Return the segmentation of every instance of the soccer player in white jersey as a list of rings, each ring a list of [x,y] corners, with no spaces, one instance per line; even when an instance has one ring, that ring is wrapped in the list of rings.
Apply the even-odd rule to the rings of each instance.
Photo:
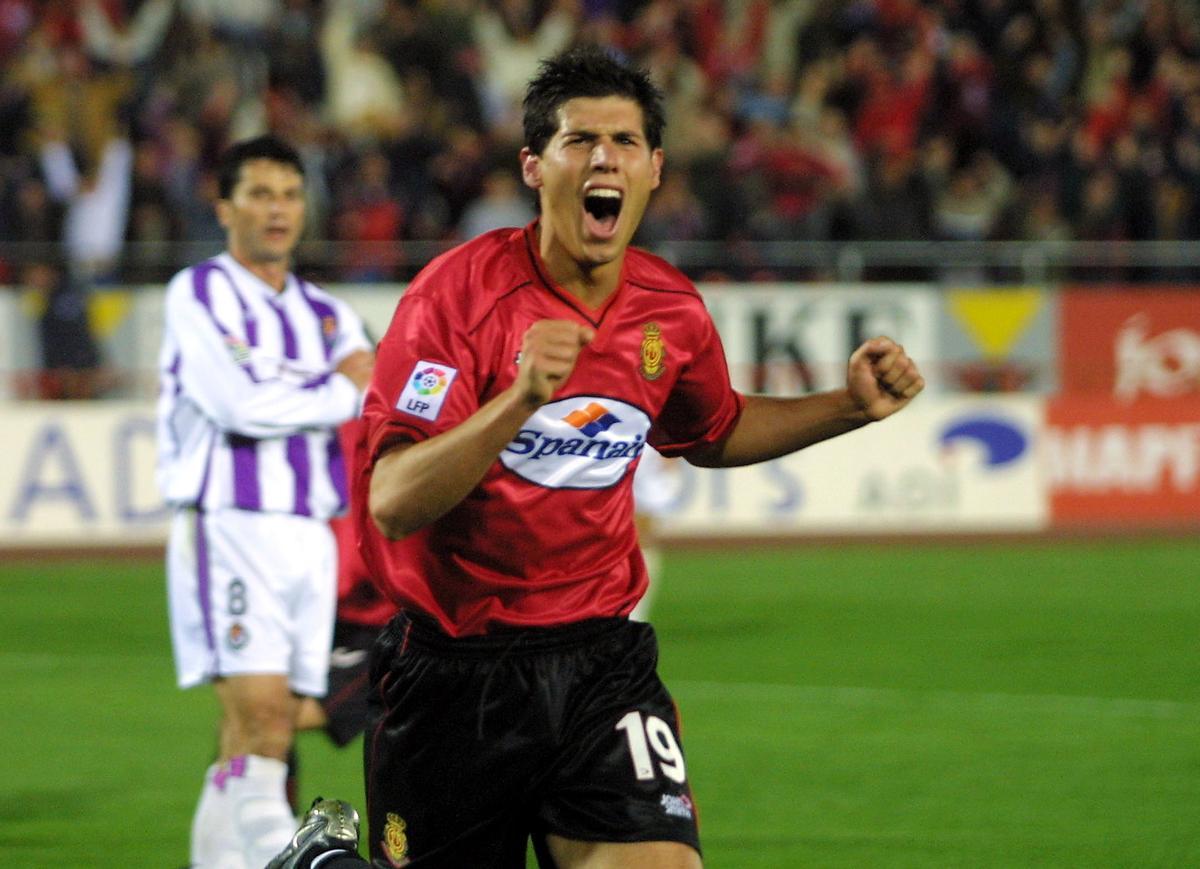
[[[207,771],[191,832],[191,864],[198,869],[260,869],[289,839],[296,824],[285,796],[286,763],[301,697],[325,694],[335,605],[336,551],[327,519],[346,508],[346,475],[335,427],[356,415],[375,360],[360,320],[347,305],[289,271],[305,213],[304,169],[296,152],[280,140],[267,136],[235,144],[222,158],[217,213],[227,235],[227,252],[177,273],[167,287],[158,412],[159,483],[174,513],[167,558],[171,631],[179,686],[186,688],[211,682],[221,709],[219,758]]]

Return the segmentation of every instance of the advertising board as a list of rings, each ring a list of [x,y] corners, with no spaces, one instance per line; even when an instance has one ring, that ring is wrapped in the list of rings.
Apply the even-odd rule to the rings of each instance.
[[[1075,527],[1091,523],[1134,528],[1157,524],[1200,525],[1200,397],[1169,400],[1143,398],[1129,403],[1104,395],[1059,396],[1048,403],[1043,452],[1052,517],[1056,526]]]
[[[1068,288],[1062,292],[1059,336],[1062,393],[1068,395],[1093,394],[1111,395],[1123,403],[1143,398],[1200,397],[1200,288],[1105,287],[1101,288]]]

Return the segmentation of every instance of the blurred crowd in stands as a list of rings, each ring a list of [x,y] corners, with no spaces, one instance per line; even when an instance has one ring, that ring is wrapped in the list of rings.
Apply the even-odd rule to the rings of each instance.
[[[666,175],[639,232],[642,245],[709,239],[736,251],[743,241],[1200,239],[1200,2],[1184,0],[0,0],[0,283],[44,286],[45,310],[79,318],[78,286],[160,280],[183,264],[181,251],[218,248],[222,235],[213,213],[215,156],[231,141],[271,129],[297,145],[306,163],[311,194],[308,238],[338,242],[319,263],[318,278],[369,282],[408,277],[418,266],[394,240],[448,242],[533,218],[533,200],[517,175],[522,89],[541,58],[577,41],[599,42],[649,68],[667,97]],[[742,269],[731,255],[728,277],[759,277],[751,258]]]
[[[62,243],[72,271],[95,281],[153,279],[182,264],[155,261],[172,250],[153,243],[220,241],[213,213],[214,158],[229,141],[271,129],[300,147],[312,190],[309,237],[361,244],[340,245],[332,277],[349,280],[388,279],[405,272],[397,239],[453,240],[532,218],[532,201],[517,176],[521,90],[540,58],[576,41],[597,41],[649,68],[667,96],[667,175],[645,218],[639,241],[650,246],[669,240],[1050,240],[1179,239],[1200,237],[1200,7],[1194,0],[75,0],[0,0],[0,242]],[[0,260],[0,283],[13,280],[14,257]]]

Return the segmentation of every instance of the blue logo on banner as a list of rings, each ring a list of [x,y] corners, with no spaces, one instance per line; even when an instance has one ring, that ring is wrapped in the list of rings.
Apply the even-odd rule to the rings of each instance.
[[[966,418],[951,425],[943,431],[938,442],[944,447],[963,440],[974,441],[984,449],[986,456],[985,464],[989,467],[999,467],[1013,462],[1028,450],[1029,443],[1026,434],[1012,422],[996,416],[977,416]]]

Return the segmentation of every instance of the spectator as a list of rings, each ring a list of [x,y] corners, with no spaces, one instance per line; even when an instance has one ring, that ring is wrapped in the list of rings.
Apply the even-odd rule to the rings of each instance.
[[[703,207],[691,189],[689,177],[686,173],[669,171],[663,174],[661,185],[647,207],[637,235],[637,243],[650,248],[669,259],[669,243],[673,241],[690,241],[703,239],[708,236],[707,218]]]
[[[81,151],[82,165],[78,165],[67,142],[50,132],[42,148],[42,167],[50,195],[65,208],[63,240],[72,275],[86,281],[107,281],[113,278],[120,258],[130,199],[132,160],[132,146],[125,137],[114,137],[104,144],[97,163],[93,166],[88,154]]]
[[[331,0],[321,35],[321,48],[328,74],[327,109],[329,121],[351,138],[369,142],[397,139],[406,127],[406,102],[400,77],[379,53],[372,33],[373,21],[358,13],[356,0]]]
[[[81,0],[79,18],[84,49],[92,59],[114,66],[133,68],[147,64],[160,47],[174,13],[174,0],[144,0],[132,15],[122,21],[122,16],[113,17],[112,4],[103,4],[97,0]]]
[[[86,289],[49,261],[33,260],[23,268],[21,283],[31,293],[41,312],[39,318],[39,341],[41,352],[41,369],[36,395],[44,399],[86,399],[96,397],[100,386],[98,374],[100,356],[89,322]]]
[[[1011,181],[1005,171],[991,155],[980,151],[965,165],[954,169],[946,186],[938,193],[934,205],[934,226],[936,237],[948,240],[983,241],[991,238],[1011,191]]]
[[[495,167],[483,179],[483,194],[466,206],[458,225],[458,236],[466,241],[492,229],[524,226],[535,218],[536,213],[514,171]]]
[[[269,81],[272,89],[288,91],[307,106],[316,106],[322,101],[327,87],[324,64],[319,45],[319,15],[310,0],[287,0],[269,49]]]
[[[538,62],[569,44],[579,24],[577,11],[570,0],[559,0],[542,16],[533,0],[484,0],[478,7],[472,21],[474,41],[481,56],[477,86],[483,102],[485,123],[496,129],[501,140],[507,142],[520,142],[520,110],[525,84],[537,70]]]
[[[445,239],[455,234],[469,206],[484,195],[483,179],[494,158],[517,143],[520,87],[541,57],[574,40],[591,40],[646,66],[665,92],[669,120],[665,144],[704,209],[705,235],[732,242],[801,238],[913,237],[918,225],[958,224],[946,234],[961,235],[962,210],[945,204],[954,164],[979,150],[992,154],[1016,184],[1052,189],[1073,236],[1098,232],[1094,209],[1082,226],[1085,186],[1102,166],[1116,171],[1122,238],[1154,238],[1184,230],[1186,239],[1200,235],[1200,206],[1170,193],[1200,184],[1200,7],[1189,0],[947,3],[941,0],[841,3],[824,0],[749,0],[744,3],[592,0],[113,0],[0,0],[0,239],[61,241],[53,211],[37,204],[41,128],[62,131],[82,179],[119,134],[114,119],[154,158],[148,174],[137,168],[127,222],[130,239],[220,240],[211,218],[212,166],[228,142],[269,129],[299,143],[311,176],[312,238],[329,239],[345,223],[329,190],[363,150],[379,147],[391,165],[390,181],[404,214],[403,239]],[[896,228],[850,204],[902,164],[919,173],[926,193]],[[1167,230],[1157,226],[1159,197],[1174,203]],[[168,201],[148,207],[142,191],[156,187],[154,173]],[[1011,239],[1019,221],[995,222],[992,235]],[[731,178],[727,167],[758,158],[745,177]],[[12,221],[30,208],[38,215],[31,230]],[[757,122],[788,130],[764,138]],[[954,190],[965,197],[970,179],[959,178]],[[62,197],[57,180],[43,190]],[[887,199],[885,209],[911,210]]]
[[[351,281],[380,281],[393,277],[399,258],[398,247],[393,243],[403,236],[406,215],[395,195],[390,175],[391,167],[385,155],[377,147],[365,151],[356,162],[353,174],[345,186],[346,191],[339,206],[335,229],[337,239],[346,243],[342,269],[342,278]]]

